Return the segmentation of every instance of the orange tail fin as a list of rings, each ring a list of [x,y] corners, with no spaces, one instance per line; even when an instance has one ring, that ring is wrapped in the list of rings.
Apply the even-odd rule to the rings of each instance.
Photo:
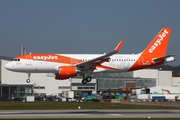
[[[166,56],[166,52],[168,44],[169,38],[170,38],[171,28],[162,28],[160,31],[150,43],[145,49],[141,54],[140,52],[140,56],[139,58],[129,70],[129,71],[141,69],[147,68],[163,64],[165,60],[165,58],[170,57],[172,56]],[[172,60],[175,58],[171,59]]]
[[[160,31],[151,42],[146,48],[143,52],[144,53],[142,53],[144,57],[148,57],[149,59],[149,57],[153,58],[151,57],[155,58],[164,57],[166,54],[166,52],[168,44],[169,38],[170,38],[171,28],[162,28]]]

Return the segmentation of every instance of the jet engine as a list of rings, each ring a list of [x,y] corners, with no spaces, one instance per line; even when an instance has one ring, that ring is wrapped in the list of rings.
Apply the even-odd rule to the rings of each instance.
[[[59,73],[56,73],[55,75],[55,79],[60,80],[62,80],[67,79],[76,75],[77,74],[77,70],[75,66],[60,66],[59,69]]]

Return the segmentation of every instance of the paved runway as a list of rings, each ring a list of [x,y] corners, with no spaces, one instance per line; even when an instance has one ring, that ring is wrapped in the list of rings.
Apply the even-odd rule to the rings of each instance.
[[[84,110],[80,109],[82,110],[6,110],[8,111],[2,110],[0,112],[0,118],[148,118],[149,116],[152,118],[180,118],[180,110]]]

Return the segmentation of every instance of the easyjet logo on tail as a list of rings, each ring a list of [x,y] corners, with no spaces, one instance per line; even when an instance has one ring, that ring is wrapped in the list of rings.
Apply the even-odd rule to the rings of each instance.
[[[161,42],[165,39],[163,38],[167,36],[166,35],[170,32],[166,30],[164,30],[158,37],[158,38],[154,43],[149,50],[149,53],[153,53],[154,50],[160,45],[161,45]]]

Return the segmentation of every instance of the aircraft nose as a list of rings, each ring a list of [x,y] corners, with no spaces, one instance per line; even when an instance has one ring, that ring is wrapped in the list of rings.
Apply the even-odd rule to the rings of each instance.
[[[12,68],[12,64],[11,63],[7,63],[5,66],[5,67],[7,70],[11,70]]]

